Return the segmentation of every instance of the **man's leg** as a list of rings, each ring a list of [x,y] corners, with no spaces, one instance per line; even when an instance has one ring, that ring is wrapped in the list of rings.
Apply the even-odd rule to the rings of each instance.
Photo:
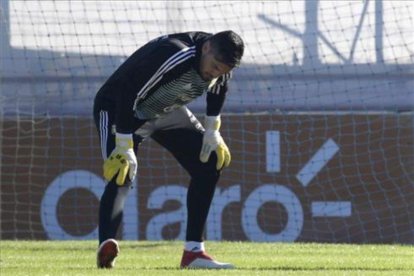
[[[203,136],[203,130],[200,124],[191,113],[187,109],[183,109],[184,113],[179,111],[166,120],[165,128],[161,122],[159,128],[150,136],[161,145],[171,152],[177,160],[191,176],[190,182],[187,195],[187,211],[188,209],[186,236],[186,246],[181,264],[181,268],[232,268],[232,265],[216,262],[204,252],[203,233],[208,214],[217,183],[221,172],[216,169],[217,156],[213,153],[207,163],[202,163],[199,159]],[[177,121],[175,129],[173,121]]]
[[[202,134],[196,131],[188,129],[170,129],[172,130],[158,131],[154,132],[152,138],[172,153],[179,163],[184,167],[191,177],[187,195],[187,204],[188,216],[186,236],[186,240],[201,242],[203,241],[203,232],[209,209],[211,204],[215,189],[220,173],[215,167],[216,161],[215,155],[206,163],[202,163],[199,159],[199,153],[201,148]]]
[[[118,186],[115,182],[115,180],[111,180],[106,186],[104,192],[101,197],[99,211],[99,247],[97,255],[97,266],[100,268],[112,268],[114,265],[114,260],[119,252],[119,247],[117,241],[115,240],[117,232],[122,221],[124,204],[129,191],[131,187],[131,183],[126,183],[122,186]],[[113,122],[113,111],[109,110],[101,110],[95,104],[94,113],[94,119],[99,135],[102,155],[103,159],[106,159],[115,147],[115,136],[112,130]],[[134,146],[136,151],[139,143],[138,137],[134,137]]]
[[[122,221],[124,204],[129,190],[129,186],[125,186],[121,187],[116,184],[114,180],[112,180],[106,185],[105,190],[101,197],[99,211],[99,247],[97,255],[97,268],[113,268],[115,264],[115,259],[118,255],[120,250],[117,242],[115,238],[120,225]]]

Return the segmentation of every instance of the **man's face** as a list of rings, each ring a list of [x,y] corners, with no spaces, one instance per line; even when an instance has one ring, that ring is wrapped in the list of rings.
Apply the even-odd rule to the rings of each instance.
[[[218,61],[215,57],[209,42],[208,40],[207,42],[205,42],[202,48],[202,52],[200,60],[200,72],[201,76],[204,81],[209,81],[227,73],[232,69],[231,67],[223,63]]]

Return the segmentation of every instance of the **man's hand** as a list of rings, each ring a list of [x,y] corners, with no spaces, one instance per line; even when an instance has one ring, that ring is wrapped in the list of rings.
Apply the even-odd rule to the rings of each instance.
[[[111,181],[117,174],[116,183],[121,186],[124,185],[127,174],[131,181],[135,178],[137,170],[137,160],[135,154],[133,150],[133,145],[132,134],[122,134],[116,133],[116,146],[109,157],[104,162],[103,171],[104,169],[104,177],[107,181]]]
[[[205,122],[205,132],[203,138],[203,142],[200,154],[200,161],[204,163],[208,161],[212,151],[216,151],[217,158],[216,169],[219,170],[229,165],[231,161],[231,156],[230,152],[221,135],[219,131],[221,123],[220,116],[207,116]]]

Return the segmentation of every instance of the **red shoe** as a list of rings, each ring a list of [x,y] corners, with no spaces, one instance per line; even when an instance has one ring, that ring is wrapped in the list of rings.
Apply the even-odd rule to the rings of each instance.
[[[99,247],[97,253],[97,267],[100,268],[105,268],[110,269],[114,267],[115,263],[115,259],[118,255],[120,251],[119,246],[116,240],[112,239],[108,239],[102,243]]]
[[[211,256],[207,255],[204,251],[198,252],[193,252],[184,250],[182,258],[180,267],[182,268],[197,269],[232,269],[235,267],[231,264],[227,263],[221,263],[214,260]]]

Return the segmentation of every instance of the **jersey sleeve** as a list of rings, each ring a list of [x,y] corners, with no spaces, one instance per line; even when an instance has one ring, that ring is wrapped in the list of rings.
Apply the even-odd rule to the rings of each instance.
[[[116,131],[120,133],[131,133],[135,131],[138,125],[142,125],[143,122],[138,119],[134,116],[134,109],[138,102],[146,97],[150,91],[160,83],[165,75],[173,70],[177,69],[178,65],[182,64],[191,59],[195,53],[195,47],[188,47],[176,40],[170,39],[166,36],[150,41],[150,42],[138,50],[127,59],[118,69],[114,74],[113,77],[120,85],[123,89],[117,91],[115,125],[116,123]]]
[[[207,102],[207,106],[206,115],[209,116],[215,116],[219,115],[224,104],[225,99],[228,88],[228,82],[231,78],[232,77],[232,73],[230,72],[220,77],[219,77],[215,84],[207,91],[207,96],[206,98]]]

